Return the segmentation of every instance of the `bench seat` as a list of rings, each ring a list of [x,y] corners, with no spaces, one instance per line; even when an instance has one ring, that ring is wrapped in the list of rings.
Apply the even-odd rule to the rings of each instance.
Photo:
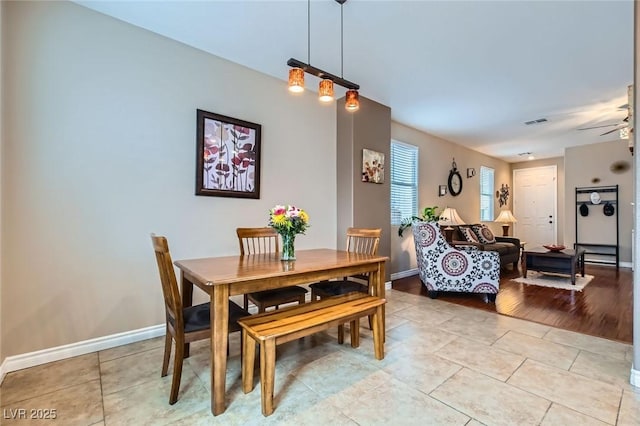
[[[243,318],[237,321],[242,328],[243,338],[242,380],[244,394],[254,389],[253,370],[255,359],[256,343],[260,344],[260,367],[262,414],[267,416],[273,413],[273,393],[275,378],[275,348],[279,344],[297,339],[349,322],[350,326],[351,346],[355,348],[359,346],[359,318],[372,315],[375,359],[384,359],[384,345],[382,308],[386,301],[381,298],[357,292],[339,296]]]

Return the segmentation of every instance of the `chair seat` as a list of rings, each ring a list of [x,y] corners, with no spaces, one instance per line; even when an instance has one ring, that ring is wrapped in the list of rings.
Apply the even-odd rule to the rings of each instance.
[[[321,298],[346,294],[352,292],[356,292],[369,293],[368,286],[366,285],[349,280],[337,280],[335,281],[327,281],[311,284],[310,286],[317,295]]]
[[[308,291],[307,289],[299,286],[291,286],[293,287],[288,287],[251,293],[249,295],[250,299],[251,299],[262,304],[280,304],[298,300],[299,297],[305,295]]]
[[[207,329],[210,327],[210,303],[205,303],[189,307],[183,309],[183,315],[186,333]],[[229,300],[229,332],[238,331],[241,329],[237,322],[240,318],[251,315],[237,304]]]

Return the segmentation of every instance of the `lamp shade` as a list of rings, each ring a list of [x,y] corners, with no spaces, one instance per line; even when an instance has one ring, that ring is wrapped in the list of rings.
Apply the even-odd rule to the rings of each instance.
[[[513,223],[517,222],[516,218],[513,216],[510,210],[502,210],[498,216],[495,220],[495,222],[504,223]]]
[[[299,93],[304,91],[304,73],[303,69],[295,67],[297,68],[291,68],[289,71],[288,90],[294,93]]]
[[[357,90],[348,90],[346,93],[345,109],[348,111],[353,112],[358,110],[359,108],[359,94]]]
[[[326,79],[322,79],[319,85],[319,100],[323,102],[329,102],[333,101],[334,97],[334,92],[333,81]]]
[[[447,207],[440,215],[440,219],[439,223],[442,225],[461,225],[466,224],[461,218],[457,212],[456,209]]]

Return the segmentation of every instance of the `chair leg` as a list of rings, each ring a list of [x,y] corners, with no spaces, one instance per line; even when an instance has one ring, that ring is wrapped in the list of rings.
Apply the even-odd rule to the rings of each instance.
[[[490,303],[495,303],[497,294],[493,293],[489,293],[488,295],[487,293],[487,301]]]
[[[175,404],[178,398],[184,355],[184,345],[181,339],[176,339],[176,347],[174,363],[174,367],[171,390],[169,402],[170,406],[171,405]]]
[[[360,343],[359,324],[359,319],[357,319],[350,322],[350,334],[351,346],[354,348],[358,348]]]
[[[338,342],[339,344],[343,344],[344,342],[344,324],[340,324],[338,327]]]
[[[248,311],[249,302],[248,295],[246,294],[244,294],[244,306],[243,306],[245,311]]]
[[[165,344],[163,362],[161,377],[165,377],[168,373],[168,367],[170,359],[171,350],[172,342],[172,337],[170,334],[169,330],[166,330],[165,340]]]
[[[301,295],[298,299],[298,303],[300,304],[304,304],[305,302],[305,295]]]
[[[372,330],[373,330],[373,315],[369,315],[368,317],[369,329]]]

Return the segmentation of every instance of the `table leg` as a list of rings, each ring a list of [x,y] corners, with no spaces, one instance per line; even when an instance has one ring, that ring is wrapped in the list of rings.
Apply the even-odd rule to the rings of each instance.
[[[579,261],[579,257],[576,257],[574,260],[572,257],[571,262],[571,269],[570,267],[571,273],[571,284],[574,285],[575,285],[576,265]]]
[[[217,285],[212,287],[211,294],[211,307],[210,311],[211,327],[211,410],[214,416],[225,412],[226,367],[227,360],[229,299],[229,289],[228,285]]]
[[[584,255],[584,251],[580,256],[580,264],[581,276],[584,277],[585,275],[585,268]]]
[[[522,259],[522,267],[523,277],[526,278],[527,278],[527,259],[525,254],[523,252]]]
[[[182,301],[183,307],[187,307],[192,306],[193,287],[193,283],[186,279],[182,270],[181,269],[180,275],[181,287]],[[188,358],[190,354],[190,344],[185,342],[183,352],[183,357]]]
[[[376,271],[370,274],[370,286],[374,292],[373,296],[385,298],[385,266],[384,262],[380,262]],[[386,331],[385,305],[382,305],[382,341],[384,342],[386,338]]]

